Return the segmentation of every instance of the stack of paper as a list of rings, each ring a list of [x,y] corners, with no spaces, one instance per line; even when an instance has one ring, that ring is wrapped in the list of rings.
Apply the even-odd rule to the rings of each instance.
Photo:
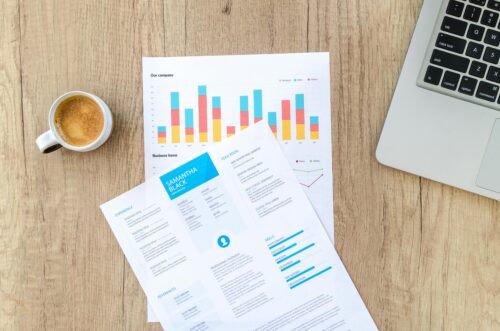
[[[278,54],[188,57],[159,57],[143,59],[144,138],[145,146],[145,171],[146,179],[159,174],[166,167],[175,165],[190,155],[201,152],[208,146],[229,137],[255,123],[262,121],[267,122],[280,145],[301,186],[311,202],[330,238],[334,242],[333,182],[332,167],[329,53],[297,53],[293,54]],[[148,322],[159,321],[149,307]]]
[[[105,216],[164,329],[169,330],[371,330],[376,327],[340,260],[317,215],[298,181],[267,123],[261,122],[168,170],[163,171],[143,184],[101,206]]]

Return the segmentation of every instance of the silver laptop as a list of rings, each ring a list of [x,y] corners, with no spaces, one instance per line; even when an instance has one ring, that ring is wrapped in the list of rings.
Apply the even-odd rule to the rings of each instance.
[[[485,196],[500,200],[500,0],[425,0],[420,15],[401,73],[377,148],[376,157],[383,164]]]

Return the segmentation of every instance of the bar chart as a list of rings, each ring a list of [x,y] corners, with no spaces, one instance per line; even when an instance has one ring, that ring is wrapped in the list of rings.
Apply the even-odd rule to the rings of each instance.
[[[280,112],[272,111],[266,111],[263,102],[265,95],[263,89],[253,89],[249,95],[241,95],[232,97],[239,99],[238,124],[230,121],[234,117],[230,109],[224,108],[222,97],[214,95],[209,98],[207,85],[200,85],[193,87],[197,92],[197,103],[187,97],[184,101],[182,93],[178,91],[170,91],[170,106],[164,110],[170,114],[170,131],[168,125],[163,123],[157,127],[158,133],[162,132],[158,137],[157,144],[174,143],[199,143],[218,142],[233,135],[238,131],[244,130],[250,125],[264,119],[266,112],[269,125],[275,137],[283,141],[298,140],[296,141],[319,140],[319,115],[306,116],[305,97],[304,93],[296,93],[290,98],[280,100],[279,106]],[[184,105],[190,108],[184,108],[183,114],[180,108]],[[197,107],[197,117],[194,116],[195,112],[193,107]],[[170,132],[170,137],[167,137],[166,131]],[[210,115],[208,109],[212,109]],[[184,136],[180,133],[184,131]],[[185,118],[182,122],[181,117]]]
[[[190,155],[201,152],[212,144],[225,140],[259,122],[265,122],[279,143],[299,182],[317,210],[329,234],[333,233],[332,173],[329,59],[327,54],[281,54],[283,55],[162,58],[143,58],[143,71],[144,133],[146,178],[160,173],[167,167]]]

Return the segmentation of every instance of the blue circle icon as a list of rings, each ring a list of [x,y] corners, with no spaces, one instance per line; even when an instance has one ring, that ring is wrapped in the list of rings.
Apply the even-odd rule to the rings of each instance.
[[[229,237],[225,235],[221,235],[217,240],[219,247],[224,248],[228,247],[230,243],[230,241]]]

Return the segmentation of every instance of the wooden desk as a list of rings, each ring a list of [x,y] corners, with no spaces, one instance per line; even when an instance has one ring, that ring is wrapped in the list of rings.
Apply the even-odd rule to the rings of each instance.
[[[0,330],[124,330],[159,329],[158,325],[146,324],[146,299],[98,208],[99,204],[144,181],[141,56],[168,56],[318,51],[330,51],[331,58],[335,193],[336,246],[380,330],[440,329],[455,330],[500,329],[500,203],[381,166],[374,159],[375,147],[421,4],[421,0],[331,1],[253,1],[245,0],[151,1],[1,0],[0,5],[0,186]],[[47,112],[52,101],[63,92],[74,89],[87,90],[101,96],[110,106],[116,117],[116,129],[109,142],[96,152],[82,154],[61,150],[49,155],[39,154],[34,142],[36,137],[47,129]]]

